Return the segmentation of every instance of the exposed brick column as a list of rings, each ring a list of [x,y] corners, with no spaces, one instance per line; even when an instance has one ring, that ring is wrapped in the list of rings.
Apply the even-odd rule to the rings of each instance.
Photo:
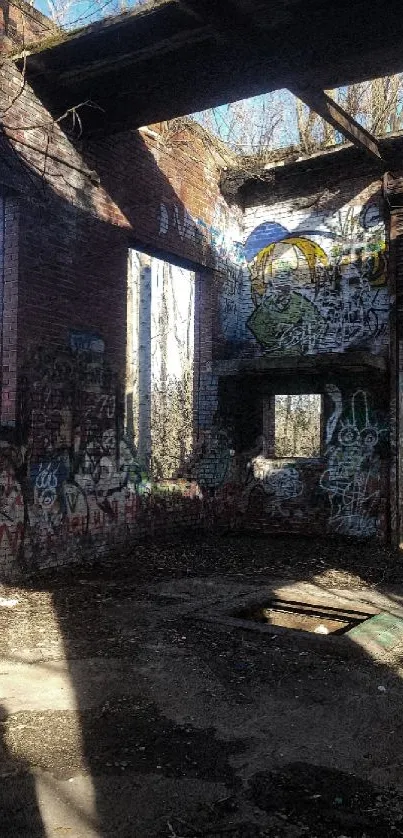
[[[17,392],[17,356],[18,334],[18,277],[19,209],[18,200],[13,197],[5,197],[2,202],[0,222],[2,226],[1,294],[1,425],[11,427],[15,426],[16,418]]]
[[[391,382],[390,393],[390,514],[391,542],[396,546],[403,547],[403,174],[387,173],[384,180],[384,191],[390,214],[389,222],[388,273],[388,281],[392,303],[390,322],[390,378]]]

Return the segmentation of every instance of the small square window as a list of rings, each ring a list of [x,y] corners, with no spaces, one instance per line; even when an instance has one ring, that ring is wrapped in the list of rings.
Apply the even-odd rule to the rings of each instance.
[[[320,456],[321,450],[322,394],[302,394],[300,395],[276,395],[274,409],[274,457],[302,457],[307,458]]]

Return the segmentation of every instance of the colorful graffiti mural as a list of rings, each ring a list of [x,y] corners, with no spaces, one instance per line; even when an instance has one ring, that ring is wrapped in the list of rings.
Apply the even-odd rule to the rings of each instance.
[[[77,330],[68,348],[33,352],[24,369],[24,382],[19,421],[20,433],[26,437],[26,443],[15,447],[0,440],[0,559],[4,568],[52,563],[81,558],[83,547],[103,550],[125,541],[128,537],[177,527],[189,520],[196,526],[200,513],[201,494],[195,481],[179,480],[154,486],[139,461],[135,447],[125,433],[123,423],[123,410],[118,383],[105,358],[103,341],[97,336],[82,334]]]
[[[376,192],[369,197],[365,192],[337,210],[297,209],[291,200],[278,205],[278,217],[267,218],[265,207],[252,206],[245,216],[250,232],[244,244],[246,269],[237,280],[216,281],[214,288],[219,309],[212,355],[216,361],[258,357],[263,353],[273,355],[310,355],[353,351],[388,354],[391,297],[388,290],[384,224]],[[383,396],[376,390],[368,390],[368,376],[358,380],[355,393],[342,375],[338,385],[329,383],[325,373],[317,378],[321,393],[325,392],[320,423],[320,441],[316,457],[279,454],[271,443],[253,454],[237,450],[231,470],[216,494],[220,503],[227,485],[236,486],[232,492],[233,504],[246,526],[254,521],[258,528],[322,531],[365,537],[386,534],[385,502],[387,463],[387,422],[380,410]],[[260,394],[256,394],[249,399],[255,426]],[[272,400],[275,385],[268,376],[262,382]],[[297,373],[290,392],[300,393],[301,381]],[[277,375],[281,394],[284,383],[273,362],[273,375]],[[249,440],[248,431],[240,429],[235,438]],[[245,411],[239,410],[239,422],[247,423]],[[277,423],[274,417],[267,425],[272,434]]]
[[[24,393],[21,422],[28,436],[20,469],[21,505],[25,513],[18,518],[23,525],[25,546],[37,555],[63,542],[70,535],[96,537],[116,528],[118,524],[131,524],[138,516],[138,499],[147,492],[149,484],[137,460],[136,453],[123,431],[117,383],[105,360],[103,340],[98,336],[76,330],[70,333],[70,348],[34,352],[25,369]],[[15,480],[9,472],[8,481],[11,486]]]
[[[342,352],[353,349],[381,352],[387,348],[390,301],[386,280],[385,236],[383,221],[377,204],[371,202],[361,207],[348,205],[334,215],[317,218],[317,226],[301,222],[294,231],[273,220],[265,221],[252,230],[244,245],[244,253],[249,272],[251,306],[249,310],[244,290],[240,296],[239,287],[223,287],[219,295],[222,340],[239,346],[247,341],[247,332],[253,336],[266,353],[314,354],[318,352]],[[242,338],[239,324],[240,313],[244,315],[246,334]]]

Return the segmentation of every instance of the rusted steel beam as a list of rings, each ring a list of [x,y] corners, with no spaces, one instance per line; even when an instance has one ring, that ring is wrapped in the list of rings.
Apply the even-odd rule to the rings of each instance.
[[[379,145],[375,137],[362,126],[352,117],[336,102],[322,90],[310,87],[294,87],[291,91],[312,110],[318,114],[355,145],[364,151],[380,164],[386,164],[380,150]]]

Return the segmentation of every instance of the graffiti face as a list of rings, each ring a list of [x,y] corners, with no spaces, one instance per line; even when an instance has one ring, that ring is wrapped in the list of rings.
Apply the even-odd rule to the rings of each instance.
[[[389,296],[385,285],[386,277],[384,233],[378,207],[370,205],[360,212],[349,208],[335,219],[328,219],[327,228],[290,234],[286,228],[275,222],[265,222],[255,229],[247,239],[245,251],[250,273],[251,293],[254,309],[247,321],[247,327],[266,352],[286,352],[298,354],[312,354],[318,352],[339,352],[351,348],[358,348],[379,351],[386,346],[389,314]]]
[[[271,296],[273,292],[279,293],[287,287],[291,288],[296,281],[301,284],[315,281],[316,271],[319,264],[328,265],[328,259],[323,249],[316,243],[305,237],[287,235],[285,231],[280,233],[286,237],[263,247],[254,258],[250,266],[252,290],[252,295],[257,299]]]

